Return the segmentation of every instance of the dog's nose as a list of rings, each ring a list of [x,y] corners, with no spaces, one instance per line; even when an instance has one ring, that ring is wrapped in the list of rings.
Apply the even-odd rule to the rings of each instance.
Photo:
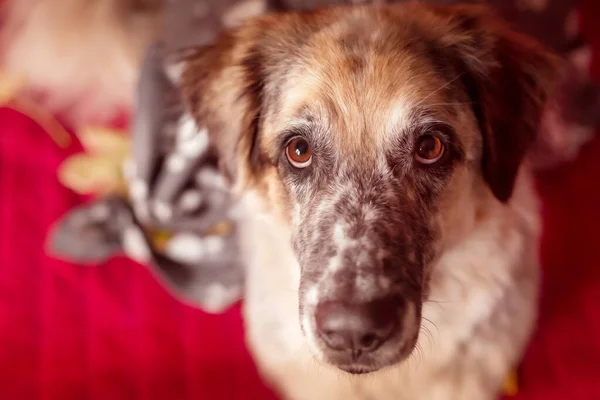
[[[398,304],[392,299],[383,299],[363,304],[348,304],[336,301],[325,302],[318,305],[316,311],[316,326],[319,336],[331,350],[352,352],[355,357],[364,352],[372,352],[384,343],[391,335],[395,327],[398,313]]]

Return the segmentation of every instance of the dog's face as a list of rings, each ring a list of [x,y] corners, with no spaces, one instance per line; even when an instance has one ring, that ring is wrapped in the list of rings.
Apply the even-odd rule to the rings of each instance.
[[[309,13],[268,16],[222,37],[215,45],[192,52],[181,65],[184,71],[177,75],[187,103],[198,122],[206,126],[221,157],[223,169],[234,183],[258,192],[279,223],[289,228],[301,275],[298,292],[301,327],[316,357],[352,373],[370,372],[398,362],[411,353],[419,334],[422,303],[427,299],[428,277],[439,254],[469,232],[476,220],[478,200],[486,197],[508,202],[518,169],[528,144],[533,140],[554,59],[533,43],[509,31],[480,7],[434,7],[414,4],[369,8],[335,8]]]

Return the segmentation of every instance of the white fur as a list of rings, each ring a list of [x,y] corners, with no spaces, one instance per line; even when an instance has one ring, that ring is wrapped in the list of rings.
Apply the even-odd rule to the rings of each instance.
[[[198,236],[191,234],[182,233],[175,236],[166,243],[165,254],[175,260],[180,262],[192,264],[201,261],[206,252],[205,246],[202,239]]]
[[[336,246],[336,252],[334,256],[330,259],[329,264],[327,268],[330,274],[333,274],[341,268],[344,251],[356,242],[346,234],[346,225],[342,222],[338,222],[334,227],[334,232],[333,239]]]
[[[139,228],[133,225],[132,225],[124,229],[122,236],[122,245],[124,253],[130,258],[141,263],[146,263],[150,260],[151,252],[147,244],[143,234]]]
[[[197,174],[197,182],[202,186],[214,189],[225,190],[227,186],[221,174],[220,174],[215,170],[211,168],[202,168]]]
[[[208,132],[206,128],[199,129],[191,116],[186,113],[180,119],[178,126],[175,154],[189,158],[196,158],[202,155],[209,148],[209,139]]]
[[[130,194],[133,199],[139,201],[145,200],[148,196],[148,187],[147,183],[142,180],[133,180],[130,185]]]
[[[241,297],[241,288],[237,286],[228,287],[216,283],[209,286],[205,289],[205,300],[203,303],[203,310],[207,312],[216,314],[222,312],[235,301]]]
[[[213,235],[202,237],[193,234],[185,233],[180,233],[172,238],[166,245],[165,253],[170,257],[180,262],[192,264],[200,262],[207,256],[213,256],[217,255],[223,251],[225,246],[225,241],[223,237]]]
[[[163,201],[158,200],[153,203],[153,209],[154,214],[159,221],[165,222],[171,219],[173,215],[173,210],[171,206],[167,203]]]
[[[187,161],[185,157],[177,153],[173,153],[167,158],[166,165],[166,170],[174,174],[181,173],[185,169]]]
[[[197,190],[190,189],[182,193],[179,203],[184,212],[193,212],[201,205],[203,201],[203,197],[201,192]]]
[[[218,255],[224,250],[225,244],[225,240],[221,236],[212,235],[204,237],[203,242],[205,247],[208,254],[213,255]]]

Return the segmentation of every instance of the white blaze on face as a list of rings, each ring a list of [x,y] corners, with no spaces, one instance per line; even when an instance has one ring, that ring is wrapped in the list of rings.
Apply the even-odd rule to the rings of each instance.
[[[383,128],[384,130],[381,135],[377,135],[380,139],[378,146],[381,150],[390,149],[390,144],[398,139],[398,135],[406,128],[410,126],[412,122],[411,114],[414,104],[406,100],[399,100],[391,105],[388,112],[387,124]]]
[[[344,253],[347,249],[351,247],[356,245],[356,240],[350,238],[347,234],[347,226],[344,222],[339,222],[334,226],[333,235],[333,242],[335,246],[336,253],[329,261],[327,268],[330,275],[332,275],[337,271],[342,268],[342,264]]]
[[[347,231],[348,225],[342,222],[338,222],[334,228],[334,237],[333,235],[334,242],[338,249],[342,251],[350,247],[356,243],[356,241],[347,235]]]

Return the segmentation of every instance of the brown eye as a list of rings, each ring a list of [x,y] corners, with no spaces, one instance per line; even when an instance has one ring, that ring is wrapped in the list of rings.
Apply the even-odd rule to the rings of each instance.
[[[441,140],[437,137],[432,135],[427,135],[422,137],[418,140],[415,154],[415,158],[419,163],[426,164],[433,164],[441,159],[445,151],[445,147]]]
[[[312,160],[312,152],[309,144],[304,138],[298,137],[291,140],[288,144],[286,148],[286,155],[289,161],[294,167],[299,168],[306,168],[311,164]]]

